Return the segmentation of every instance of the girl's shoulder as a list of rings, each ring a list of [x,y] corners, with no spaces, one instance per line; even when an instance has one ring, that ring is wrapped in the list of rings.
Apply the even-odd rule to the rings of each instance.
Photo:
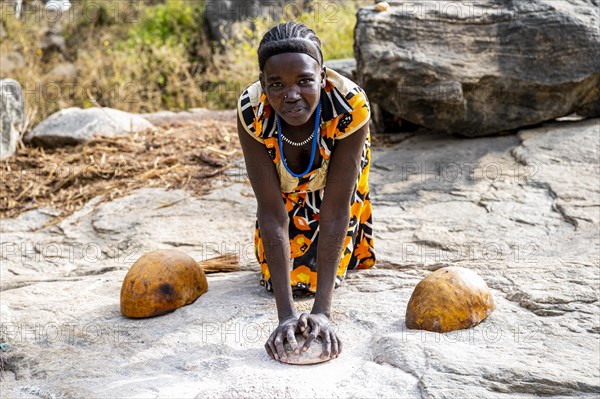
[[[250,85],[243,91],[238,100],[238,106],[241,105],[243,106],[248,105],[251,107],[255,107],[259,105],[263,93],[260,81],[256,81]]]
[[[333,70],[328,68],[327,71],[327,83],[324,91],[325,99],[322,99],[323,112],[322,119],[326,124],[325,129],[322,129],[322,135],[336,140],[344,138],[355,132],[368,123],[371,114],[369,102],[365,92],[360,86],[348,78]]]
[[[364,92],[360,86],[356,83],[350,79],[338,72],[330,68],[326,68],[327,75],[327,79],[328,83],[325,89],[327,91],[335,89],[336,90],[345,97],[351,97],[356,94],[364,94]]]
[[[242,124],[247,132],[258,141],[264,143],[262,136],[262,123],[259,128],[257,125],[257,118],[261,117],[264,109],[264,105],[266,97],[263,93],[260,81],[256,81],[245,89],[240,96],[237,103],[238,116]]]

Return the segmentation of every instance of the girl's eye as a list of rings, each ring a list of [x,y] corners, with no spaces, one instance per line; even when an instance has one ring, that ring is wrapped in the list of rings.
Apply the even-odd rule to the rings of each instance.
[[[302,84],[310,84],[312,81],[312,79],[303,79],[299,82]]]
[[[269,86],[272,88],[279,88],[281,87],[281,83],[277,82],[275,83],[273,83]]]

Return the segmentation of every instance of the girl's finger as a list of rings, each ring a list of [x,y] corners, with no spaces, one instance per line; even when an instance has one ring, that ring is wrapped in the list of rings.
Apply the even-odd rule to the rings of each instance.
[[[276,359],[271,348],[269,341],[267,341],[264,346],[267,353],[272,359]]]
[[[308,326],[308,324],[307,320],[308,316],[306,313],[302,313],[298,320],[298,323],[299,331],[303,333]]]
[[[291,347],[295,354],[299,354],[300,353],[297,341],[295,337],[295,330],[296,329],[291,326],[287,329],[287,339]]]
[[[313,341],[318,335],[320,331],[319,325],[315,324],[312,329],[310,333],[307,337],[305,342],[302,348],[302,351],[307,351]]]
[[[279,357],[279,359],[287,359],[283,345],[283,337],[281,333],[278,333],[274,341],[275,348]]]
[[[276,350],[273,340],[269,339],[267,343],[275,360],[279,360],[279,357]]]
[[[337,358],[339,353],[339,349],[337,336],[333,332],[329,335],[331,335],[331,357],[333,358]]]

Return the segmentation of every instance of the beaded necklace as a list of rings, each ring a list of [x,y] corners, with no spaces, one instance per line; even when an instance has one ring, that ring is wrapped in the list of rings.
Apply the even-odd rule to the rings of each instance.
[[[281,129],[280,115],[277,115],[276,122],[277,122],[278,142],[281,156],[281,160],[286,170],[293,176],[298,178],[302,177],[307,174],[310,170],[314,161],[315,156],[316,152],[318,131],[319,130],[320,116],[320,109],[321,105],[320,100],[316,111],[315,126],[313,132],[307,139],[300,143],[292,142],[290,140],[283,136]],[[312,146],[310,160],[308,166],[304,172],[299,174],[294,173],[288,166],[285,159],[283,148],[283,140],[284,140],[292,145],[297,146],[303,145],[307,143],[312,139]]]
[[[304,145],[310,141],[314,136],[314,130],[309,137],[303,141],[301,142],[296,142],[292,141],[281,133],[281,138],[287,143],[293,146],[299,147]]]

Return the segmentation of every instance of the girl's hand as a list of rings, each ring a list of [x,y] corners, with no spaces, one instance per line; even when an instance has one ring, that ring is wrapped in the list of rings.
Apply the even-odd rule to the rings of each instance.
[[[270,336],[265,344],[265,348],[269,356],[276,360],[282,359],[286,361],[287,357],[285,350],[284,345],[286,338],[295,354],[300,354],[300,349],[296,340],[295,335],[299,330],[298,322],[299,320],[296,316],[292,316],[280,322],[279,325]]]
[[[321,355],[321,359],[337,358],[342,351],[342,344],[328,318],[326,315],[320,313],[312,314],[303,313],[298,320],[299,331],[302,333],[306,340],[301,350],[306,351],[310,346],[314,339],[321,337],[323,344],[323,351]]]

